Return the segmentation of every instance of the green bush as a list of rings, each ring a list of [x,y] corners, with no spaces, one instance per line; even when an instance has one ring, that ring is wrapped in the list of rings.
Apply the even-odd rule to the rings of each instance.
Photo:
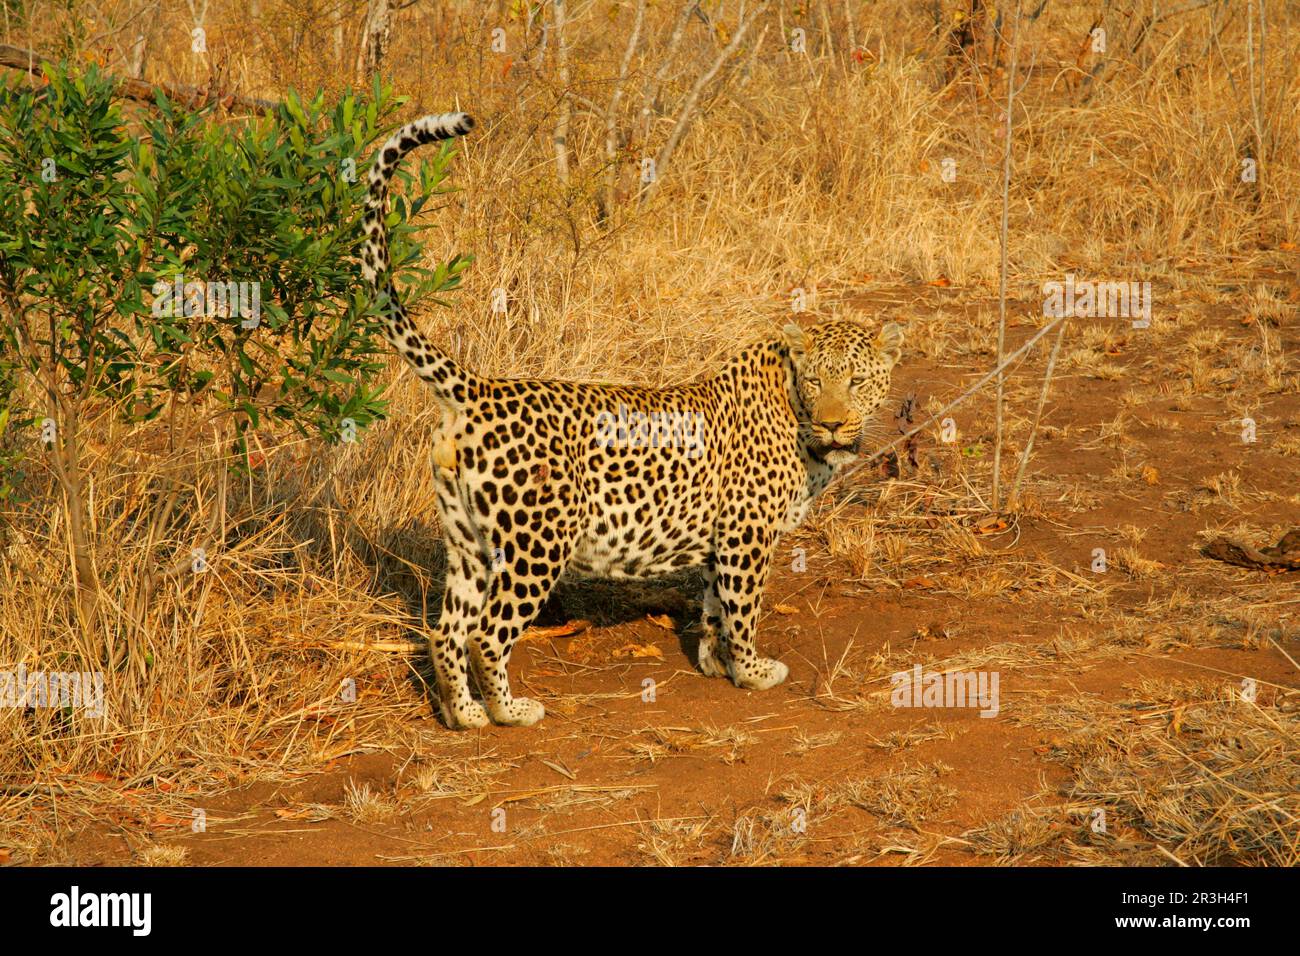
[[[358,265],[368,154],[387,134],[400,101],[377,83],[368,100],[349,93],[328,109],[322,93],[307,102],[292,94],[274,111],[253,119],[227,121],[158,97],[154,108],[132,107],[128,116],[111,80],[97,70],[46,65],[46,86],[0,88],[0,310],[5,314],[0,359],[29,372],[51,405],[48,413],[64,431],[90,403],[107,403],[128,419],[148,420],[184,404],[229,423],[229,435],[242,446],[247,431],[277,420],[303,433],[337,439],[350,419],[360,430],[383,412],[379,389],[373,383],[381,362],[382,342]],[[457,256],[433,269],[416,269],[411,221],[444,186],[452,150],[448,143],[419,166],[417,182],[389,215],[395,269],[415,274],[404,295],[411,305],[455,287],[469,259]]]

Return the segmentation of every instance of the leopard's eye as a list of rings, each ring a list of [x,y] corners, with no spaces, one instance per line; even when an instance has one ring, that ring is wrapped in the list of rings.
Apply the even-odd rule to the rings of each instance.
[[[812,388],[821,388],[821,383],[820,379],[816,378],[809,378],[805,380],[807,385]]]
[[[851,387],[859,387],[867,383],[867,376],[854,376],[850,382]]]

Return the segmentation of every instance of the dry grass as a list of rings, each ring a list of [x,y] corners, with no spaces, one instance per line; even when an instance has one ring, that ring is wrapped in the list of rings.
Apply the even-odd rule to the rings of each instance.
[[[388,796],[372,790],[368,783],[364,783],[359,786],[353,781],[349,781],[344,791],[344,810],[348,817],[357,823],[364,824],[382,823],[396,816],[397,808]]]
[[[139,854],[139,861],[142,865],[150,867],[167,867],[182,866],[186,864],[188,852],[185,848],[165,845],[154,845],[142,849]]]
[[[754,735],[738,727],[707,728],[655,727],[642,732],[646,740],[635,740],[626,744],[627,750],[633,760],[653,763],[667,758],[689,756],[702,752],[729,765],[742,758],[746,746],[753,743],[756,739]]]
[[[930,765],[903,767],[872,777],[847,783],[833,798],[871,813],[886,825],[918,829],[922,823],[930,821],[954,804],[959,796],[956,789],[941,782],[943,776],[953,769],[939,762]]]
[[[1013,863],[1048,857],[1094,864],[1166,865],[1173,859],[1190,866],[1255,865],[1295,866],[1300,859],[1296,835],[1300,820],[1300,749],[1296,746],[1300,720],[1265,688],[1253,703],[1217,684],[1143,684],[1122,704],[1109,704],[1092,696],[1059,701],[1024,720],[1049,732],[1051,758],[1064,764],[1072,776],[1058,795],[1068,803],[1027,808],[965,834],[980,851]],[[1097,809],[1104,810],[1105,830],[1095,828]]]

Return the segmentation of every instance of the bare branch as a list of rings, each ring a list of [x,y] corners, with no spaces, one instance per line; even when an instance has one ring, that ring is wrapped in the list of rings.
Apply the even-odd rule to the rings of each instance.
[[[569,90],[570,78],[568,66],[568,49],[565,37],[566,15],[565,0],[552,0],[553,30],[555,35],[557,71],[561,89],[561,97],[552,138],[555,152],[557,176],[562,185],[568,186],[571,178],[568,139],[572,109]]]
[[[659,107],[659,95],[691,14],[698,6],[697,0],[686,0],[681,7],[674,22],[666,48],[662,56],[659,68],[651,79],[647,81],[643,94],[641,142],[646,143],[649,137],[649,130],[653,114]]]
[[[716,76],[726,61],[740,46],[750,27],[767,8],[769,0],[760,0],[751,14],[741,21],[730,41],[706,71],[698,77],[682,105],[673,129],[655,161],[655,175],[643,185],[640,196],[640,203],[644,204],[667,168],[678,145],[693,121],[703,92]]]
[[[606,115],[606,128],[605,145],[608,168],[606,186],[602,204],[605,217],[611,214],[618,171],[618,113],[631,63],[637,49],[644,20],[647,0],[639,0],[633,25],[614,85]]]

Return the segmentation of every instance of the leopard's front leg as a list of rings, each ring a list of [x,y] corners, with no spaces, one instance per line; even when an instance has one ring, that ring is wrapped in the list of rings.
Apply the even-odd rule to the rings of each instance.
[[[755,645],[761,601],[769,574],[777,534],[761,524],[748,526],[743,533],[725,537],[720,543],[716,557],[716,596],[720,610],[725,641],[719,640],[715,645],[714,656],[723,659],[729,677],[736,686],[749,689],[764,690],[782,683],[788,675],[788,667],[779,661],[760,656]]]
[[[718,596],[714,557],[710,556],[705,569],[705,582],[701,618],[702,632],[697,652],[698,663],[703,675],[715,677],[729,676],[727,668],[728,656],[722,616],[721,603]]]

